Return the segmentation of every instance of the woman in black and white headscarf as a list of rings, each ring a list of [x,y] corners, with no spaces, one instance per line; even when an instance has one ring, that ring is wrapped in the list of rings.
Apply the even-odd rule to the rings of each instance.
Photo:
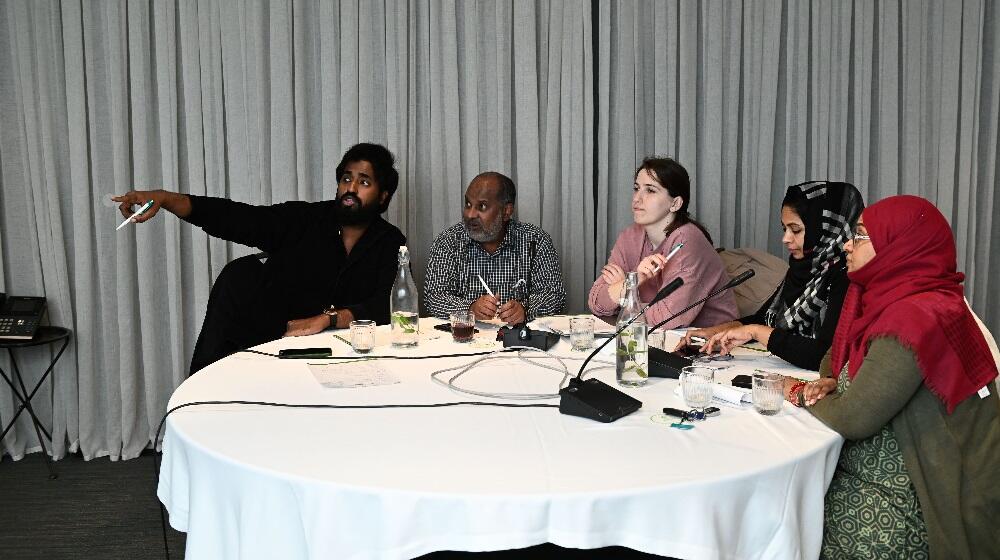
[[[765,345],[772,354],[805,369],[818,370],[822,358],[830,348],[848,285],[844,246],[864,207],[861,195],[853,185],[840,182],[809,182],[789,187],[782,203],[781,223],[784,234],[781,240],[789,252],[789,268],[782,283],[771,297],[755,314],[713,327],[689,331],[677,347],[689,344],[692,337],[708,338],[703,351],[710,352],[717,349],[724,353],[737,346],[755,340]]]

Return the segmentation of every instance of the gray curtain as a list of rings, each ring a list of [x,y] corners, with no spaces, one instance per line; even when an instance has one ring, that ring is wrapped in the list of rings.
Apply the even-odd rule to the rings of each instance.
[[[331,198],[335,188],[334,169],[345,148],[358,141],[383,142],[397,154],[402,181],[386,217],[408,234],[419,281],[432,236],[460,218],[461,193],[472,176],[487,168],[511,174],[519,186],[519,217],[547,229],[561,251],[571,311],[583,311],[586,292],[628,217],[629,189],[635,164],[647,153],[673,154],[691,170],[695,186],[693,209],[722,245],[765,247],[781,255],[776,213],[785,185],[809,178],[841,178],[857,183],[870,201],[899,191],[922,194],[937,202],[954,224],[971,303],[995,332],[1000,331],[1000,292],[986,288],[1000,266],[989,247],[1000,247],[997,122],[1000,114],[1000,37],[996,5],[981,2],[613,2],[606,0],[357,1],[205,0],[110,1],[0,0],[0,291],[48,297],[50,323],[73,328],[74,341],[36,402],[41,419],[54,430],[56,456],[77,448],[86,456],[134,457],[150,442],[170,394],[184,377],[212,281],[227,261],[252,250],[211,238],[169,215],[116,233],[119,216],[107,198],[130,188],[155,186],[258,203]],[[1,446],[16,458],[39,447],[26,416]],[[33,384],[50,357],[49,349],[20,352],[28,383]],[[6,387],[0,387],[0,420],[11,417],[15,402]]]
[[[86,457],[132,458],[149,444],[172,391],[184,378],[213,279],[228,261],[252,250],[215,239],[165,213],[146,225],[114,231],[121,218],[108,199],[112,193],[153,186],[256,203],[332,198],[336,187],[335,167],[346,148],[359,141],[383,142],[397,155],[402,181],[386,217],[407,233],[420,277],[433,235],[459,219],[464,188],[474,175],[488,169],[507,173],[519,184],[519,217],[547,229],[564,255],[570,255],[580,239],[593,237],[592,200],[576,193],[592,190],[593,114],[590,3],[570,0],[358,2],[185,0],[148,2],[0,0],[0,151],[2,291],[47,296],[50,322],[74,329],[74,341],[37,400],[41,418],[54,431],[56,456],[78,447]],[[593,252],[565,261],[565,271],[579,308],[595,262]],[[3,450],[16,458],[39,447],[26,416],[3,442]],[[50,356],[46,349],[20,353],[28,382],[34,383]],[[15,401],[6,387],[0,388],[0,421],[11,416]]]
[[[989,283],[1000,275],[1000,197],[994,196],[1000,186],[998,136],[1000,129],[1000,15],[996,1],[941,2],[936,0],[811,2],[790,0],[716,1],[600,1],[595,27],[598,33],[597,247],[607,255],[619,231],[631,223],[630,201],[634,170],[646,154],[670,155],[682,163],[693,177],[692,212],[710,230],[717,245],[761,247],[782,256],[779,204],[788,185],[812,179],[846,180],[857,185],[869,203],[894,194],[917,194],[934,201],[953,225],[968,299],[993,332],[1000,332],[1000,292]]]

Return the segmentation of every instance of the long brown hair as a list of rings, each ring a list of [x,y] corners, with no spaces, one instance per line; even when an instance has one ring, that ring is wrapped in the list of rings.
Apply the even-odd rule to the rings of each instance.
[[[664,231],[668,237],[676,229],[688,223],[695,225],[705,236],[713,246],[712,238],[707,229],[692,217],[688,211],[690,200],[691,188],[689,175],[685,168],[671,157],[646,157],[634,173],[636,178],[640,171],[645,170],[673,197],[681,197],[683,201],[681,208],[676,212],[674,218]]]

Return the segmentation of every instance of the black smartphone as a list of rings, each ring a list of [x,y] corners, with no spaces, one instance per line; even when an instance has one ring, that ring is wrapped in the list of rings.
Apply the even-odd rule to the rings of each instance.
[[[450,323],[443,323],[434,325],[434,329],[450,333],[452,329]],[[472,332],[477,333],[480,331],[474,328]]]
[[[737,387],[748,389],[752,389],[752,380],[751,376],[745,374],[741,374],[734,377],[731,382],[732,386]]]
[[[279,350],[278,357],[284,359],[304,359],[327,358],[332,356],[332,348],[289,348]]]
[[[681,347],[674,352],[683,357],[688,357],[688,358],[696,356],[702,353],[702,345],[694,344],[689,344]]]

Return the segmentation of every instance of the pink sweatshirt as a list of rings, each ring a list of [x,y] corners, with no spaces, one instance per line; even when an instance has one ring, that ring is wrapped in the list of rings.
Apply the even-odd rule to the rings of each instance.
[[[653,247],[642,226],[633,224],[620,233],[608,261],[621,267],[625,272],[634,271],[642,259],[656,252],[666,255],[678,243],[685,244],[656,276],[639,285],[639,295],[642,302],[649,302],[661,288],[676,277],[682,277],[685,284],[647,311],[646,322],[651,326],[724,285],[729,281],[723,262],[704,234],[694,224],[686,224],[676,229],[657,247]],[[662,329],[690,326],[705,327],[737,319],[739,315],[733,292],[729,290],[690,310],[664,325]],[[616,322],[620,304],[609,297],[607,283],[599,276],[590,291],[588,301],[589,307],[593,314],[611,323]]]

